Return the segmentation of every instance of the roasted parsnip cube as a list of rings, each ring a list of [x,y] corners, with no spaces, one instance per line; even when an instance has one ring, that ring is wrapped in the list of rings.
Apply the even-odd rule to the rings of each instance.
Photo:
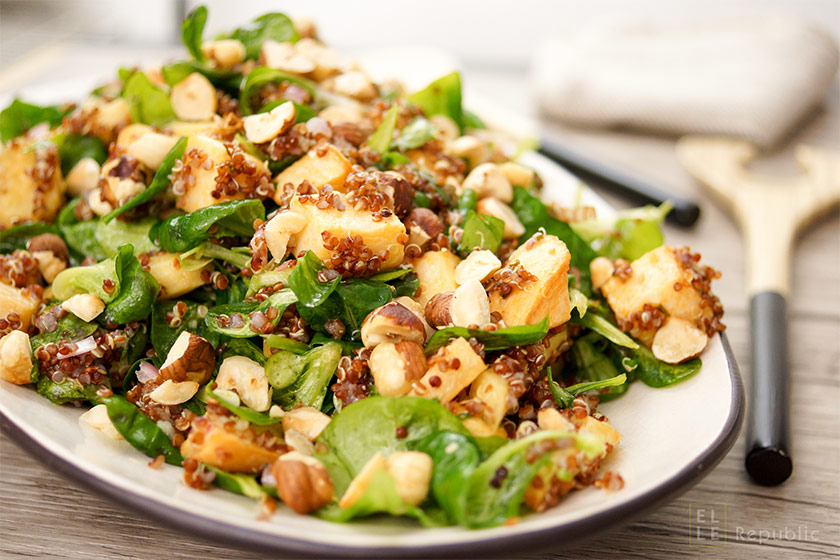
[[[17,319],[21,324],[18,329],[25,331],[29,328],[33,315],[37,310],[40,303],[40,298],[27,288],[17,288],[0,282],[0,318],[9,320],[9,314],[17,314]]]
[[[662,246],[647,253],[631,263],[629,274],[613,274],[600,289],[615,314],[619,326],[649,346],[658,328],[664,324],[668,317],[683,319],[711,336],[722,312],[719,301],[710,291],[710,281],[717,273],[695,262],[687,249],[678,249],[668,246]]]
[[[455,290],[458,286],[456,279],[456,269],[461,260],[458,256],[447,250],[427,252],[413,262],[414,271],[418,278],[420,285],[419,294],[414,298],[423,308],[434,295],[441,293]]]
[[[319,155],[319,147],[311,150],[297,161],[279,174],[276,178],[277,190],[275,196],[275,201],[281,204],[284,185],[291,184],[296,187],[306,180],[316,189],[320,189],[324,185],[329,184],[336,190],[342,191],[345,180],[351,168],[351,164],[335,146],[328,145],[322,155]]]
[[[490,279],[487,291],[490,298],[490,311],[500,313],[507,326],[515,326],[535,324],[539,323],[548,315],[550,329],[566,323],[570,317],[570,304],[568,292],[568,272],[570,260],[570,254],[565,244],[555,236],[536,234],[512,253],[506,265]],[[509,286],[510,290],[505,296],[505,286]]]
[[[483,405],[481,416],[485,423],[494,431],[498,428],[508,409],[508,404],[516,401],[507,381],[491,369],[485,369],[475,380],[471,385],[469,394],[471,398],[481,401]]]
[[[180,451],[185,459],[191,458],[229,472],[256,473],[279,457],[282,438],[279,428],[254,426],[240,426],[238,422],[233,426],[226,426],[232,419],[228,416],[217,416],[209,413],[195,419],[188,437],[182,445]]]
[[[456,338],[429,359],[429,368],[424,376],[412,389],[410,394],[432,399],[437,399],[442,403],[447,403],[457,396],[460,391],[471,384],[486,368],[484,361],[473,349],[467,340],[463,338]]]
[[[614,447],[619,443],[622,437],[608,421],[601,421],[591,416],[587,416],[578,427],[578,431],[592,434],[611,446]]]
[[[149,271],[161,287],[157,299],[162,300],[176,298],[201,286],[205,283],[201,276],[204,271],[212,272],[213,268],[212,264],[208,264],[201,268],[193,270],[186,270],[181,266],[178,254],[170,253],[161,253],[150,257],[149,264]]]
[[[64,201],[64,185],[56,148],[50,144],[34,145],[30,142],[16,141],[0,149],[0,228],[8,227],[24,221],[53,221]]]
[[[336,263],[343,266],[352,265],[354,257],[350,255],[344,255],[335,250],[327,248],[324,233],[340,241],[350,237],[360,236],[363,244],[375,255],[382,255],[387,251],[387,258],[383,258],[380,269],[384,271],[395,267],[402,263],[404,255],[404,244],[407,240],[405,228],[401,221],[394,215],[376,221],[369,210],[353,210],[348,203],[343,211],[332,207],[320,210],[314,202],[302,202],[296,197],[291,201],[290,210],[306,217],[306,226],[298,233],[291,237],[289,244],[295,255],[311,250],[326,264],[332,268],[337,268]],[[332,256],[336,256],[336,262],[333,261]]]

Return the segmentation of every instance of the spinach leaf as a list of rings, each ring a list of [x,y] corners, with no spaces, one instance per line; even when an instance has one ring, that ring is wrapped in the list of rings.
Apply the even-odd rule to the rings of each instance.
[[[258,347],[254,343],[247,339],[234,338],[227,341],[218,363],[223,362],[227,357],[234,356],[244,356],[256,362],[265,367],[268,359]]]
[[[223,70],[211,68],[205,65],[195,61],[181,61],[161,66],[161,72],[165,81],[172,87],[193,73],[199,73],[208,79],[214,86],[223,90],[227,93],[233,95],[238,95],[240,82],[242,78],[241,74],[230,70]]]
[[[80,160],[87,157],[91,158],[101,165],[105,162],[108,156],[108,149],[105,143],[99,137],[80,134],[73,134],[64,133],[55,135],[51,141],[57,146],[61,167],[62,173],[65,177]]]
[[[261,289],[265,287],[276,285],[278,282],[288,286],[288,279],[291,273],[288,268],[283,270],[262,270],[254,274],[250,279],[247,290],[246,297],[251,297]]]
[[[91,266],[68,268],[59,273],[54,280],[52,286],[55,296],[63,301],[78,293],[87,293],[99,297],[103,302],[108,303],[114,299],[119,293],[120,283],[116,268],[116,257],[111,257]],[[113,283],[112,291],[106,291],[103,284],[106,279]]]
[[[393,294],[392,288],[388,284],[364,279],[349,279],[338,284],[333,292],[324,303],[317,307],[298,306],[298,312],[307,324],[315,330],[328,334],[325,328],[326,322],[333,319],[340,319],[346,328],[346,336],[353,340],[359,340],[361,325],[367,315],[375,309],[391,301]]]
[[[466,255],[477,249],[486,249],[495,253],[502,242],[505,224],[503,220],[489,215],[480,214],[471,210],[468,212],[464,222],[462,237],[458,247],[459,252]]]
[[[580,383],[566,387],[561,387],[558,383],[553,380],[551,367],[547,367],[547,374],[550,390],[555,401],[561,408],[570,408],[573,406],[575,397],[581,394],[591,390],[622,386],[626,383],[627,379],[626,374],[622,374],[602,380],[585,382]]]
[[[218,402],[232,413],[239,417],[244,419],[253,424],[260,426],[267,426],[280,423],[281,418],[273,418],[267,414],[255,411],[245,406],[237,405],[229,401],[222,396],[208,389],[207,394]]]
[[[476,192],[472,189],[465,189],[459,197],[457,203],[457,209],[465,213],[465,214],[471,211],[476,211],[478,201]]]
[[[399,112],[399,106],[393,105],[384,116],[382,121],[374,133],[367,139],[367,144],[370,149],[384,155],[391,144]]]
[[[9,254],[18,249],[26,249],[27,243],[30,238],[46,233],[58,234],[59,230],[55,225],[44,222],[37,222],[18,225],[4,230],[0,230],[0,254]]]
[[[242,113],[246,116],[254,113],[259,107],[255,107],[251,104],[256,93],[266,85],[285,82],[292,83],[306,90],[310,95],[314,97],[316,92],[314,83],[304,78],[278,70],[269,68],[264,66],[258,66],[247,75],[242,85],[239,100]]]
[[[157,241],[161,248],[168,252],[184,252],[196,247],[211,237],[209,230],[215,225],[217,229],[212,233],[212,237],[250,236],[254,234],[253,222],[257,219],[265,220],[265,208],[260,200],[248,199],[227,202],[214,205],[186,214],[174,215],[156,224],[150,232],[150,238]]]
[[[310,350],[310,346],[302,342],[280,335],[269,335],[262,338],[266,347],[287,351],[299,355],[305,354]],[[320,344],[331,341],[332,340],[317,332],[316,337],[319,335],[325,339],[320,342]],[[315,344],[315,337],[313,337],[313,347]]]
[[[519,238],[522,243],[542,228],[548,235],[554,235],[565,243],[571,255],[571,265],[578,270],[580,283],[575,287],[586,295],[590,295],[592,290],[589,263],[598,256],[594,249],[566,223],[559,220],[550,215],[546,206],[535,196],[522,187],[514,187],[514,199],[511,206],[527,231]]]
[[[62,236],[67,244],[73,259],[77,262],[89,256],[100,262],[109,256],[101,246],[96,237],[96,232],[98,224],[98,220],[80,222],[76,219],[74,211],[81,198],[76,198],[68,203],[59,213],[56,223]]]
[[[414,449],[417,443],[429,435],[444,430],[469,435],[459,419],[446,408],[434,400],[408,396],[395,398],[379,396],[372,396],[344,407],[333,419],[316,441],[323,444],[316,447],[316,457],[322,461],[329,473],[337,496],[342,495],[353,478],[374,454],[381,451],[386,456],[392,452]],[[405,428],[405,438],[397,438],[397,428]]]
[[[262,499],[270,493],[256,481],[256,476],[237,473],[230,473],[208,464],[201,463],[206,469],[216,474],[213,482],[222,489],[254,499]]]
[[[67,377],[61,383],[56,383],[44,376],[38,380],[36,387],[36,392],[41,395],[47,398],[54,404],[64,404],[69,402],[84,401],[94,401],[97,397],[97,391],[101,385],[93,384],[83,385],[74,379]]]
[[[210,308],[205,319],[207,327],[218,334],[235,338],[249,338],[259,334],[251,328],[252,321],[250,314],[259,312],[265,313],[271,308],[277,309],[277,315],[269,322],[274,326],[276,326],[286,308],[298,300],[291,289],[283,289],[274,293],[261,303],[248,301],[219,305]],[[234,325],[227,325],[229,319],[233,319]]]
[[[108,304],[100,319],[103,323],[112,322],[118,324],[123,324],[144,319],[151,313],[159,290],[159,286],[156,280],[150,273],[144,270],[135,256],[131,245],[122,245],[119,250],[115,263],[120,285],[119,293],[115,299]]]
[[[183,136],[177,141],[164,158],[153,179],[149,186],[122,205],[103,217],[104,222],[109,222],[121,214],[148,202],[158,195],[163,193],[170,184],[170,176],[177,160],[183,157],[187,143],[187,137]]]
[[[155,86],[143,72],[135,72],[126,81],[121,95],[129,104],[133,122],[137,122],[157,126],[162,126],[176,119],[176,116],[172,108],[169,95],[161,89]]]
[[[167,463],[178,466],[182,464],[183,459],[179,451],[171,442],[169,438],[157,424],[145,415],[136,407],[124,398],[116,395],[109,397],[101,398],[101,402],[106,405],[109,418],[117,430],[130,444],[150,457],[164,456]]]
[[[184,44],[190,53],[197,61],[202,62],[205,60],[205,56],[201,49],[203,31],[206,23],[207,15],[207,9],[205,5],[200,5],[190,12],[182,22],[181,27],[181,36]]]
[[[214,259],[222,260],[233,265],[239,270],[248,266],[251,260],[251,255],[248,247],[240,247],[228,248],[221,245],[210,242],[205,242],[197,247],[179,255],[179,261],[183,270],[196,270],[203,267]]]
[[[295,102],[292,102],[295,108],[296,117],[295,124],[308,121],[310,119],[317,116],[317,111],[308,105]],[[267,104],[260,109],[257,113],[266,113],[288,101],[284,99],[278,99]]]
[[[58,322],[57,328],[51,332],[43,332],[31,338],[30,342],[33,353],[42,346],[52,343],[57,344],[63,341],[73,342],[77,342],[93,334],[98,328],[97,324],[85,322],[71,313],[66,313]]]
[[[214,348],[218,347],[222,338],[216,333],[207,328],[204,317],[208,310],[203,304],[182,300],[187,305],[187,310],[181,318],[181,322],[175,326],[170,326],[166,319],[166,314],[172,311],[178,300],[169,300],[155,303],[152,310],[150,333],[151,343],[161,361],[165,358],[174,342],[183,331],[188,331],[209,341]]]
[[[461,81],[459,73],[453,72],[442,77],[432,82],[426,88],[411,95],[408,99],[411,103],[421,108],[427,117],[438,115],[447,116],[457,124],[460,130],[464,129],[465,124],[462,104]]]
[[[65,109],[55,106],[39,106],[23,102],[19,99],[14,99],[11,104],[0,113],[0,142],[7,142],[23,134],[36,125],[44,122],[49,123],[51,128],[60,124],[64,116],[70,113],[70,108]]]
[[[701,369],[702,363],[700,359],[696,358],[680,364],[669,364],[657,359],[649,349],[640,344],[635,353],[638,363],[638,376],[646,385],[657,388],[667,387],[691,376]]]
[[[483,129],[487,128],[484,122],[479,116],[469,110],[463,109],[464,125],[464,129]]]
[[[333,377],[342,355],[342,348],[338,343],[331,342],[315,348],[301,356],[285,351],[277,352],[270,357],[266,365],[266,372],[270,384],[276,389],[273,399],[284,408],[288,409],[298,404],[320,408],[324,401],[329,383]]]
[[[410,297],[414,297],[418,290],[420,285],[418,276],[414,273],[410,273],[390,283],[393,289],[393,298],[405,296]]]
[[[573,314],[570,322],[586,327],[592,331],[596,332],[605,338],[617,345],[632,349],[638,349],[639,345],[630,337],[623,332],[615,325],[611,322],[603,317],[594,313],[586,313],[583,317],[579,317],[579,311],[577,315]]]
[[[299,306],[308,307],[316,307],[323,304],[335,290],[341,280],[341,276],[337,275],[331,280],[323,282],[318,278],[319,273],[327,268],[312,251],[308,251],[303,258],[299,259],[288,278],[288,286],[297,295]]]
[[[258,59],[263,42],[267,40],[273,40],[279,42],[297,42],[299,36],[291,19],[283,13],[273,12],[261,15],[248,24],[236,29],[229,37],[238,40],[246,46],[246,57],[250,59]]]
[[[393,146],[398,150],[405,151],[421,147],[429,141],[435,138],[438,131],[436,127],[428,120],[419,116],[406,126],[402,130],[398,138],[393,142]]]
[[[674,207],[670,202],[666,202],[658,207],[648,206],[621,211],[614,217],[606,219],[595,219],[576,223],[571,226],[580,236],[596,249],[598,253],[611,259],[623,258],[631,261],[660,246],[664,240],[660,227],[668,213]]]
[[[426,453],[432,457],[434,465],[430,485],[430,492],[439,506],[443,509],[451,520],[461,525],[466,525],[466,502],[467,494],[465,490],[468,486],[471,477],[481,460],[481,454],[472,437],[459,433],[438,430],[417,443],[416,450]]]
[[[472,329],[464,327],[449,327],[438,330],[432,336],[426,346],[426,353],[431,354],[447,344],[454,337],[475,338],[484,344],[485,351],[492,351],[505,349],[517,346],[535,344],[545,338],[549,330],[547,317],[538,324],[502,328],[492,332],[479,329]]]
[[[329,343],[335,343],[341,346],[343,355],[352,356],[356,350],[361,348],[364,346],[359,342],[339,340],[341,341],[334,340],[333,338],[322,333],[315,333],[312,338],[310,344],[311,345],[305,348],[310,348],[323,345]],[[286,349],[298,353],[298,350],[286,347],[282,349]],[[290,342],[295,342],[288,339],[284,339]],[[304,351],[299,353],[305,353],[305,349]]]
[[[149,238],[149,232],[157,221],[153,216],[139,220],[130,222],[122,221],[113,221],[109,223],[100,220],[95,222],[95,229],[94,236],[99,245],[108,257],[114,256],[121,245],[129,244],[133,246],[137,254],[147,252],[157,252],[158,249]]]
[[[607,401],[622,395],[628,390],[630,382],[635,378],[636,360],[623,354],[621,350],[631,353],[632,351],[614,345],[596,333],[590,333],[576,339],[571,351],[571,360],[569,366],[573,376],[580,381],[598,382],[614,378],[621,372],[627,375],[627,380],[623,384],[609,387],[606,391],[601,391],[598,398],[602,401]]]

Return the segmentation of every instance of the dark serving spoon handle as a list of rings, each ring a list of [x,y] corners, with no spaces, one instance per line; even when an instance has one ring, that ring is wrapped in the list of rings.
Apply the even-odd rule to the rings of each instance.
[[[572,172],[596,181],[607,189],[625,197],[635,203],[659,205],[668,200],[674,207],[665,219],[670,223],[683,227],[690,227],[695,224],[701,213],[700,207],[694,202],[650,184],[624,171],[610,166],[598,160],[586,156],[554,140],[543,137],[540,142],[539,153],[566,167]]]
[[[752,295],[750,302],[750,317],[752,372],[748,411],[746,469],[750,476],[759,484],[770,486],[781,484],[791,475],[793,466],[790,453],[789,398],[790,385],[786,311],[786,301],[783,295],[774,291],[763,291]]]

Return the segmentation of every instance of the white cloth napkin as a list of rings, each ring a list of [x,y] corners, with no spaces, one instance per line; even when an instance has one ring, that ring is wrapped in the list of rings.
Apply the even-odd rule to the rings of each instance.
[[[701,133],[741,136],[766,147],[777,142],[820,102],[832,81],[838,65],[838,48],[834,40],[824,31],[795,18],[770,17],[686,23],[675,25],[647,25],[593,29],[571,36],[554,38],[539,49],[533,68],[538,102],[546,114],[577,125],[607,127],[625,126],[667,133]]]

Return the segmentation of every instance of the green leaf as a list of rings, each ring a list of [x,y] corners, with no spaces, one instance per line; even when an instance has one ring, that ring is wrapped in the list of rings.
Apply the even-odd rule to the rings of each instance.
[[[305,354],[310,350],[310,346],[302,342],[280,335],[268,335],[263,337],[264,344],[268,347],[286,351],[299,355]]]
[[[465,109],[463,110],[464,122],[464,129],[485,129],[486,126],[482,119],[472,112]]]
[[[439,506],[443,509],[451,520],[462,525],[466,525],[466,504],[467,494],[465,490],[468,486],[471,477],[481,460],[481,454],[473,438],[463,434],[446,431],[435,432],[418,442],[416,449],[426,453],[432,457],[434,464],[430,488],[430,492]]]
[[[10,105],[0,113],[0,141],[7,142],[23,134],[36,125],[44,122],[49,123],[50,128],[57,126],[70,111],[70,109],[61,109],[56,106],[39,106],[23,102],[19,99],[14,99]]]
[[[201,49],[203,31],[206,23],[207,15],[207,9],[204,5],[200,5],[188,14],[181,24],[181,36],[184,44],[190,53],[197,61],[202,62],[206,59]]]
[[[367,141],[367,146],[372,150],[381,154],[385,154],[391,144],[399,112],[399,106],[393,105],[384,116],[382,121],[372,136]]]
[[[258,66],[247,75],[241,88],[240,99],[240,105],[243,115],[249,115],[254,113],[260,107],[253,107],[251,103],[254,96],[260,89],[270,84],[288,82],[299,86],[305,90],[313,97],[315,97],[315,84],[311,81],[292,74],[262,66]]]
[[[234,338],[227,341],[220,357],[219,363],[223,362],[227,357],[234,356],[244,356],[256,362],[265,367],[268,359],[258,347],[254,343],[247,339]]]
[[[297,355],[290,352],[277,352],[270,357],[266,365],[266,373],[270,383],[276,390],[272,399],[285,409],[289,409],[299,404],[321,408],[327,392],[327,388],[334,375],[342,354],[341,344],[330,342],[311,350],[304,355]]]
[[[464,327],[449,327],[438,330],[432,336],[426,346],[426,353],[431,354],[447,344],[454,337],[475,338],[484,344],[485,351],[493,351],[505,349],[517,346],[524,346],[538,343],[548,334],[548,317],[538,324],[502,328],[492,332],[480,329],[472,329]]]
[[[176,326],[170,326],[166,319],[166,314],[172,312],[179,300],[158,301],[153,307],[150,331],[150,337],[153,348],[161,361],[165,358],[174,342],[182,332],[186,330],[207,340],[214,348],[218,347],[222,338],[216,333],[207,328],[203,316],[209,311],[205,305],[199,303],[183,300],[188,309],[181,318],[181,322]]]
[[[409,96],[408,100],[413,104],[421,108],[426,116],[443,115],[448,117],[456,123],[461,131],[465,125],[462,103],[461,82],[460,76],[456,71],[434,81],[425,88]]]
[[[398,138],[393,142],[393,146],[398,150],[405,151],[421,147],[429,141],[434,139],[438,130],[430,121],[422,117],[416,117],[413,121],[403,128]]]
[[[267,40],[273,40],[279,42],[295,42],[300,38],[291,19],[283,13],[272,12],[261,15],[248,24],[236,29],[229,37],[238,40],[246,46],[246,58],[253,59],[258,59],[263,42]]]
[[[363,279],[351,279],[339,283],[334,291],[321,306],[312,308],[303,306],[298,308],[299,313],[306,323],[316,330],[329,334],[325,328],[326,322],[336,318],[342,321],[346,328],[346,336],[353,340],[359,340],[361,325],[367,315],[375,309],[391,301],[393,296],[393,290],[389,284]]]
[[[635,351],[638,362],[638,376],[646,385],[657,388],[667,387],[683,380],[693,375],[701,369],[702,363],[700,359],[696,358],[680,364],[669,364],[657,359],[649,349],[640,345]]]
[[[136,195],[124,204],[106,215],[103,219],[106,223],[123,213],[137,207],[150,201],[156,196],[163,193],[170,184],[170,176],[177,160],[183,157],[186,147],[188,139],[184,136],[179,139],[167,154],[156,172],[152,181],[146,189]]]
[[[72,342],[77,342],[93,334],[98,328],[97,324],[86,322],[71,313],[66,313],[58,322],[57,328],[51,332],[42,332],[31,338],[30,342],[33,353],[40,347],[51,343],[58,344],[63,341]]]
[[[91,384],[83,385],[74,379],[67,377],[60,383],[52,382],[48,377],[44,376],[38,380],[36,387],[36,392],[45,397],[55,404],[63,404],[71,402],[83,401],[92,401],[96,399],[97,395],[96,393],[101,385]]]
[[[592,290],[589,264],[599,254],[566,223],[559,220],[550,215],[546,206],[536,197],[523,188],[516,186],[514,190],[514,198],[512,208],[527,231],[520,238],[520,242],[524,242],[534,234],[541,229],[547,234],[556,236],[565,243],[571,255],[571,265],[577,269],[580,281],[579,286],[571,286],[578,289],[586,295],[590,295]]]
[[[585,382],[580,383],[566,387],[563,387],[553,380],[551,367],[547,367],[547,374],[549,387],[556,404],[562,408],[572,408],[576,396],[591,390],[622,386],[626,383],[627,379],[626,374],[622,374],[602,380]]]
[[[478,201],[476,193],[473,189],[465,189],[459,197],[457,203],[457,209],[465,213],[469,213],[471,211],[475,212],[477,208],[477,201]]]
[[[77,198],[67,203],[59,213],[56,223],[70,251],[72,257],[78,262],[89,256],[98,261],[105,259],[109,256],[101,246],[96,236],[98,220],[80,222],[76,219],[74,211],[81,198]]]
[[[468,211],[463,227],[463,231],[460,243],[458,245],[458,251],[465,255],[477,249],[487,249],[494,253],[496,252],[503,239],[504,229],[505,225],[503,220],[489,215],[479,214],[473,211]]]
[[[276,317],[270,321],[272,325],[276,326],[286,308],[297,302],[297,298],[291,289],[283,289],[274,293],[261,303],[254,301],[241,302],[219,305],[210,308],[205,319],[207,327],[212,331],[222,335],[237,338],[248,338],[258,335],[255,331],[251,329],[251,313],[260,312],[265,313],[272,307],[278,310]],[[243,324],[238,327],[223,327],[222,324],[226,319],[238,314]]]
[[[0,230],[0,254],[10,254],[15,250],[26,249],[28,240],[36,236],[46,233],[59,234],[59,230],[55,225],[44,222],[37,222],[35,223],[21,224],[4,230]]]
[[[621,211],[613,217],[605,219],[596,219],[579,222],[572,225],[573,229],[602,255],[614,260],[620,258],[632,261],[661,245],[664,240],[660,227],[669,211],[674,207],[667,201],[658,207],[648,206]]]
[[[121,95],[129,104],[133,122],[137,122],[157,126],[162,126],[176,119],[176,116],[171,105],[169,95],[161,89],[153,85],[146,75],[142,72],[136,72],[127,79]]]
[[[430,434],[444,430],[469,435],[459,419],[446,408],[434,400],[408,396],[395,398],[379,396],[371,396],[344,407],[332,420],[317,440],[316,456],[327,468],[337,496],[341,496],[355,476],[375,453],[380,452],[387,456],[394,451],[414,450],[415,444]],[[405,428],[405,438],[397,437],[397,428]]]
[[[334,278],[326,282],[321,282],[318,278],[319,273],[327,268],[312,251],[308,251],[303,258],[298,260],[297,264],[293,269],[288,279],[288,287],[293,290],[297,297],[300,306],[307,307],[316,307],[323,304],[335,290],[341,280],[341,276],[336,274]]]
[[[183,459],[178,449],[173,446],[169,438],[157,424],[146,416],[137,408],[123,397],[115,396],[102,398],[101,402],[106,405],[109,418],[117,430],[130,444],[150,457],[164,456],[167,463],[178,466],[182,464]]]
[[[231,402],[212,390],[208,390],[207,394],[218,402],[232,413],[239,417],[244,419],[253,424],[260,426],[267,426],[280,423],[281,417],[273,418],[267,414],[255,411],[245,406],[241,406]]]
[[[217,259],[233,265],[239,270],[248,266],[251,260],[251,255],[248,247],[242,247],[228,248],[208,241],[180,255],[179,260],[181,267],[185,270],[196,270],[203,267],[214,259]]]
[[[410,273],[390,283],[393,289],[393,297],[395,298],[404,296],[409,297],[414,297],[419,289],[420,284],[418,276],[414,273]]]
[[[605,401],[622,396],[629,388],[629,384],[635,377],[635,360],[625,356],[622,352],[632,353],[631,350],[616,346],[596,333],[590,333],[576,339],[571,349],[571,361],[567,368],[578,381],[598,382],[616,377],[620,372],[628,375],[627,381],[623,384],[610,387],[605,391],[599,392],[599,400]]]
[[[208,464],[201,463],[206,469],[216,474],[216,476],[213,481],[215,485],[225,490],[254,499],[262,499],[270,493],[256,481],[256,476],[236,473],[230,473]]]
[[[222,70],[211,68],[201,63],[194,61],[178,61],[161,67],[161,72],[166,83],[173,86],[180,82],[191,74],[198,73],[207,78],[215,87],[223,90],[232,95],[238,95],[242,76],[240,73],[230,70]]]
[[[157,221],[153,216],[135,221],[113,221],[109,223],[99,220],[95,221],[95,238],[99,245],[108,257],[114,256],[121,245],[130,244],[135,248],[135,253],[155,252],[159,251],[149,238],[149,232]]]
[[[177,214],[162,221],[152,228],[149,238],[156,239],[160,247],[167,252],[183,252],[195,248],[211,237],[250,236],[254,234],[253,222],[257,219],[265,220],[265,208],[260,200],[249,199],[247,200],[238,200],[217,204],[186,214]],[[216,229],[212,234],[208,231],[215,225]]]
[[[570,322],[581,325],[599,334],[617,345],[632,349],[636,349],[640,347],[634,340],[623,332],[615,325],[608,320],[594,313],[588,313],[582,317],[573,315]]]
[[[97,296],[105,303],[112,301],[118,294],[120,289],[119,278],[116,268],[115,258],[111,257],[91,266],[68,268],[59,273],[54,280],[52,286],[55,296],[63,301],[78,293],[85,293]],[[112,281],[114,289],[109,292],[104,289],[103,282],[107,279]]]
[[[120,287],[118,296],[108,304],[100,320],[105,323],[110,322],[121,324],[144,319],[150,315],[160,288],[154,277],[148,272],[144,270],[135,256],[131,245],[122,245],[116,258],[116,266],[120,280]]]
[[[57,147],[63,176],[66,176],[81,159],[88,157],[93,159],[101,165],[107,160],[108,154],[108,149],[105,143],[99,137],[80,134],[74,134],[62,133],[54,136],[51,140]]]
[[[281,270],[267,270],[263,269],[252,276],[249,281],[246,297],[251,297],[261,289],[270,286],[274,286],[279,283],[281,283],[287,286],[291,270],[287,269]]]
[[[305,122],[312,118],[317,116],[317,111],[308,105],[292,102],[295,108],[296,119],[295,124]],[[259,113],[267,113],[279,106],[290,101],[283,99],[278,99],[265,105],[256,112]]]

